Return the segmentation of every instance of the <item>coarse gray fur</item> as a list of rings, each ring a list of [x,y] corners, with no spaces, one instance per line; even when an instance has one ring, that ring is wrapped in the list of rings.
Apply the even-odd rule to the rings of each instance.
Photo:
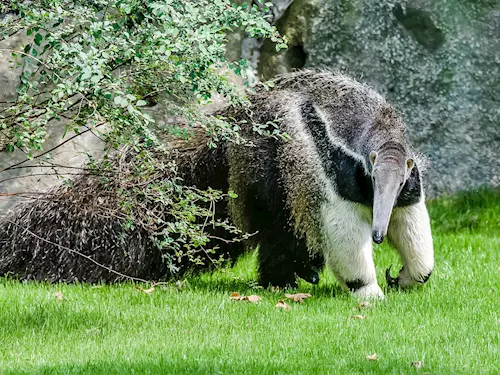
[[[403,120],[384,98],[369,87],[343,75],[325,71],[305,70],[277,77],[272,91],[260,91],[250,97],[252,105],[250,110],[227,110],[226,115],[237,120],[245,119],[262,124],[271,121],[279,121],[281,131],[288,133],[292,140],[285,142],[261,137],[249,130],[243,132],[256,146],[228,145],[229,185],[240,197],[230,201],[229,213],[235,224],[244,230],[260,232],[256,240],[261,243],[260,276],[263,283],[280,284],[289,283],[293,268],[303,261],[301,250],[322,256],[334,273],[342,286],[361,296],[384,297],[376,281],[372,253],[372,239],[379,244],[386,235],[401,255],[404,266],[398,278],[394,279],[387,273],[389,283],[405,287],[426,282],[433,268],[433,248],[428,214],[425,205],[420,170],[420,162],[408,144]]]

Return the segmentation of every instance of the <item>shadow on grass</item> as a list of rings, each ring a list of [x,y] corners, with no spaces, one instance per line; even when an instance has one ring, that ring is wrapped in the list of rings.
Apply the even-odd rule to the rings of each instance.
[[[242,291],[260,289],[257,285],[255,281],[242,279],[240,278],[228,276],[222,276],[218,274],[205,274],[200,276],[186,279],[185,282],[188,289],[197,291],[220,292],[227,292]]]
[[[311,294],[316,297],[334,298],[338,296],[342,296],[343,294],[348,295],[338,284],[332,284],[321,282],[319,284],[315,285],[303,282],[298,289],[294,289],[294,291],[301,292],[306,292]]]
[[[208,274],[186,279],[186,286],[191,290],[207,292],[229,293],[236,292],[250,294],[258,294],[259,292],[272,293],[290,293],[290,294],[302,292],[303,293],[309,293],[317,297],[324,297],[331,298],[344,293],[339,285],[321,281],[318,285],[311,284],[298,278],[299,284],[297,288],[264,288],[258,284],[256,279],[250,279],[233,276],[229,269],[227,273],[218,272],[213,274]]]
[[[153,360],[147,360],[134,362],[124,361],[111,361],[93,362],[85,364],[65,364],[53,366],[45,366],[20,369],[12,369],[2,373],[6,375],[23,374],[174,374],[178,375],[187,374],[257,374],[261,375],[268,374],[367,374],[422,374],[422,369],[411,368],[410,364],[397,359],[388,358],[377,361],[368,361],[363,358],[352,360],[345,358],[333,358],[328,366],[322,366],[311,361],[292,359],[287,363],[278,363],[260,358],[229,358],[225,359],[221,356],[214,356],[209,360],[197,360],[204,353],[196,353],[194,349],[186,359],[161,358],[162,353],[158,353],[160,358]],[[451,368],[433,368],[423,369],[438,374],[457,373]]]

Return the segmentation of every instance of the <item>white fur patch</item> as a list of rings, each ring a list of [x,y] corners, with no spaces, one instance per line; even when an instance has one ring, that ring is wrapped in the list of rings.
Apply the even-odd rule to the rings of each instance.
[[[417,204],[408,207],[394,208],[389,225],[388,236],[389,240],[400,254],[404,268],[399,276],[399,285],[402,287],[407,287],[419,284],[422,278],[430,274],[434,266],[434,254],[432,237],[429,217],[423,197]]]
[[[375,283],[368,285],[361,288],[353,293],[354,297],[363,298],[384,299],[385,297],[379,285]]]
[[[322,206],[321,211],[322,233],[325,245],[323,252],[326,263],[333,271],[341,285],[347,289],[346,282],[358,281],[366,284],[354,293],[361,296],[372,296],[380,298],[383,294],[377,283],[373,255],[371,232],[371,210],[359,204],[347,201],[332,192],[329,196],[329,201]]]

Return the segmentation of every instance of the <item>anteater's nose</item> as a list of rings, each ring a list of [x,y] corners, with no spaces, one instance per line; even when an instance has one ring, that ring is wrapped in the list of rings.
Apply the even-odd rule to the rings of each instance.
[[[384,238],[384,236],[382,232],[380,231],[373,231],[372,237],[374,242],[377,244],[381,244],[383,242]]]

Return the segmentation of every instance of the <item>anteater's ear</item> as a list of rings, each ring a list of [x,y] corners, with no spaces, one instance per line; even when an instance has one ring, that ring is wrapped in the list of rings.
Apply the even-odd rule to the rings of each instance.
[[[370,151],[369,158],[372,165],[373,166],[374,166],[376,159],[378,155],[376,151],[372,151],[371,153]]]
[[[407,160],[406,158],[406,164],[407,170],[411,170],[414,166],[414,160],[412,158],[408,158]]]

